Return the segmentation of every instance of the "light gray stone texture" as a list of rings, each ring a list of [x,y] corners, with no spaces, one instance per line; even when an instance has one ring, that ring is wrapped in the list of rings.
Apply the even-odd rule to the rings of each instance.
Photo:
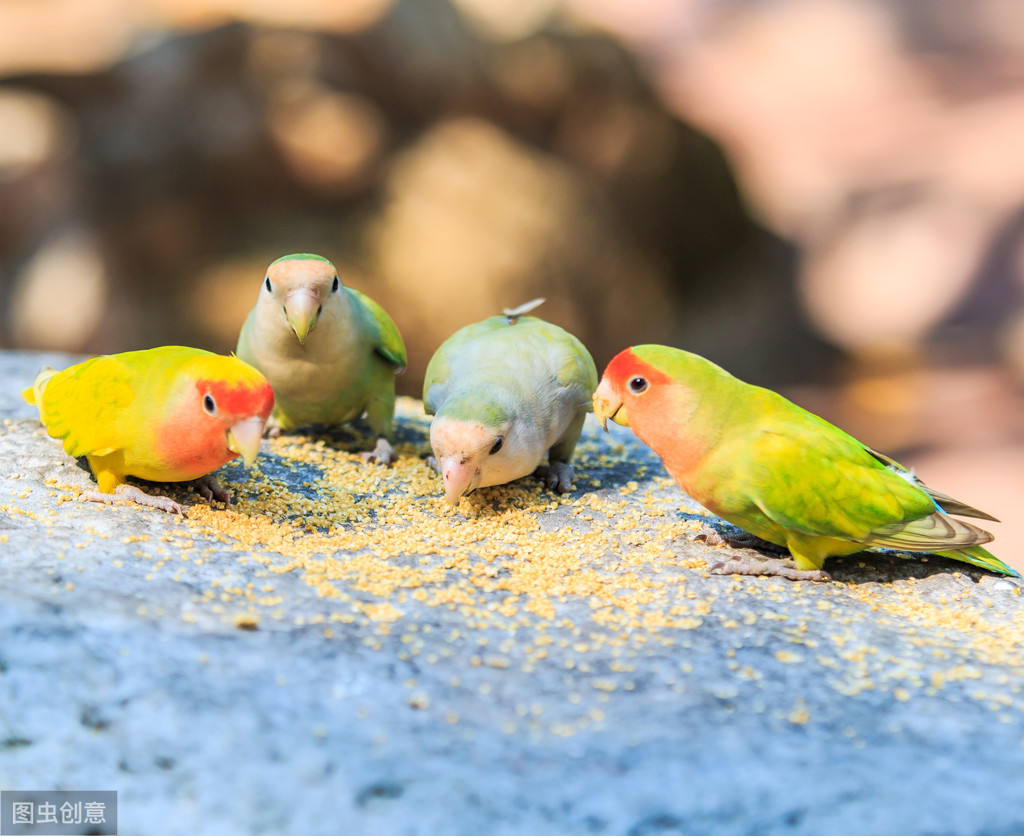
[[[655,611],[709,602],[694,627],[637,633],[619,647],[580,652],[594,626],[588,599],[567,594],[552,625],[476,629],[459,610],[406,601],[388,636],[372,621],[330,622],[331,614],[350,614],[356,596],[323,599],[298,570],[266,577],[275,554],[245,555],[202,528],[187,532],[206,553],[202,565],[180,559],[182,520],[150,509],[64,501],[47,479],[86,486],[89,477],[48,437],[18,393],[44,362],[65,366],[71,358],[8,353],[0,359],[0,566],[0,789],[117,789],[122,834],[593,834],[709,836],[1015,836],[1024,832],[1024,621],[1018,584],[949,561],[854,557],[832,563],[836,583],[815,584],[709,575],[694,558],[720,559],[729,552],[680,537],[662,572],[633,565],[629,571],[673,581]],[[621,496],[632,503],[661,471],[659,462],[625,430],[609,441],[589,422],[583,439],[596,451],[626,450],[607,472],[583,471],[578,493],[595,477],[604,496],[636,478],[642,490]],[[238,586],[271,584],[281,603],[262,607],[257,629],[240,629],[216,597],[226,578]],[[324,490],[311,464],[293,474],[269,448],[253,478],[290,480],[308,496]],[[655,485],[675,519],[700,519],[696,508],[673,486]],[[568,504],[539,513],[541,530],[580,524]],[[547,658],[527,664],[525,647],[542,632],[551,636]],[[427,453],[420,422],[403,420],[401,438]],[[604,555],[593,556],[608,574],[623,571]],[[175,494],[189,504],[203,501],[183,488]]]

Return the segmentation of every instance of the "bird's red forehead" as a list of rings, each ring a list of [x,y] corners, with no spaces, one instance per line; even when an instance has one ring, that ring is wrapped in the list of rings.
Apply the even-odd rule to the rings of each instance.
[[[274,406],[274,396],[272,387],[265,380],[257,381],[232,381],[201,379],[196,384],[200,391],[210,393],[216,401],[219,413],[240,416],[258,415],[264,419],[268,417]]]
[[[620,385],[630,378],[636,376],[643,376],[650,384],[657,385],[671,382],[671,378],[666,374],[641,358],[630,348],[622,351],[613,358],[605,372],[605,376],[616,385]]]

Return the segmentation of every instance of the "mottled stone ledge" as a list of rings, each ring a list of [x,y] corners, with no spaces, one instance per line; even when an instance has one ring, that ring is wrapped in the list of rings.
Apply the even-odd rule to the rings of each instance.
[[[145,509],[69,501],[90,479],[46,434],[17,394],[43,362],[65,366],[68,358],[0,354],[0,788],[117,789],[123,833],[358,833],[1003,834],[1024,832],[1024,807],[1015,802],[1024,781],[1024,621],[1018,584],[949,561],[854,557],[833,563],[835,584],[709,575],[705,563],[728,554],[693,539],[709,521],[667,480],[659,462],[625,430],[606,438],[589,422],[578,459],[577,492],[556,498],[531,480],[479,494],[450,510],[424,463],[426,420],[416,402],[401,402],[398,465],[387,472],[358,462],[358,436],[347,432],[267,442],[253,472],[227,467],[224,479],[237,498],[232,509],[210,506],[186,488],[170,488],[187,507],[185,519]]]

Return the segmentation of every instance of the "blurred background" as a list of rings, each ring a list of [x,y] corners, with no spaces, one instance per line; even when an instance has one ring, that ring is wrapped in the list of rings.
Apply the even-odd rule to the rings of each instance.
[[[286,252],[313,251],[334,260],[344,280],[381,301],[403,332],[411,357],[399,390],[418,396],[429,355],[456,328],[542,294],[549,300],[540,313],[583,338],[600,367],[627,344],[662,341],[704,354],[749,381],[772,386],[911,466],[936,487],[1001,516],[994,552],[1024,569],[1024,5],[1017,0],[386,0],[5,0],[0,5],[0,346],[107,353],[176,342],[228,352],[270,261]]]

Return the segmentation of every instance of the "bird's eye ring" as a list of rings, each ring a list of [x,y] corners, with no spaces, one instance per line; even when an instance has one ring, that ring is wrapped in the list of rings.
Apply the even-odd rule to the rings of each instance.
[[[272,292],[272,285],[269,277],[268,275],[265,279],[265,286],[267,293]]]
[[[494,455],[498,453],[502,448],[504,440],[504,436],[499,436],[492,446],[489,452],[489,455]]]
[[[211,415],[215,415],[217,409],[215,401],[211,395],[208,394],[204,396],[203,402],[203,406],[206,412]]]
[[[332,283],[331,292],[336,294],[340,288],[340,280],[338,276],[335,276]]]
[[[631,379],[628,384],[630,391],[634,394],[642,394],[648,387],[648,382],[645,378],[637,376]]]

